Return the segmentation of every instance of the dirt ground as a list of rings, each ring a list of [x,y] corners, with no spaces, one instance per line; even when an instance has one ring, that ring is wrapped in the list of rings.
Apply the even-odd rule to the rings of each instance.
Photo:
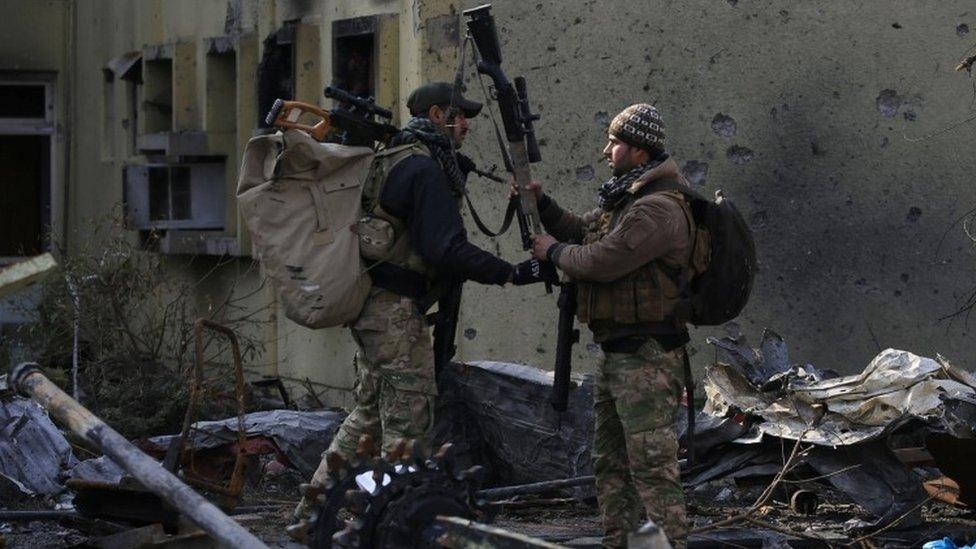
[[[819,503],[812,515],[799,515],[784,501],[774,500],[754,515],[756,522],[743,522],[723,529],[699,533],[691,538],[689,547],[814,547],[850,545],[868,547],[918,547],[925,541],[950,536],[965,539],[976,535],[976,511],[951,507],[937,502],[929,502],[922,508],[924,524],[904,531],[893,528],[878,533],[868,529],[855,534],[845,529],[863,516],[856,505],[843,502],[843,496],[818,486]],[[591,499],[554,501],[551,496],[536,504],[530,496],[511,506],[502,505],[492,525],[540,539],[570,547],[598,547],[602,530],[595,502]],[[271,478],[266,478],[258,488],[248,488],[235,512],[243,523],[271,547],[293,549],[303,547],[289,540],[284,531],[298,497],[299,474],[288,471]],[[740,514],[751,505],[762,486],[735,489],[733,484],[718,483],[689,493],[688,509],[693,527],[700,527]],[[90,536],[70,525],[47,521],[37,521],[28,523],[0,523],[0,547],[13,549],[42,547],[61,548],[89,547]],[[41,502],[34,502],[20,508],[42,509],[49,508]],[[775,530],[791,531],[799,535],[789,536]],[[802,536],[814,536],[822,541],[806,539]]]

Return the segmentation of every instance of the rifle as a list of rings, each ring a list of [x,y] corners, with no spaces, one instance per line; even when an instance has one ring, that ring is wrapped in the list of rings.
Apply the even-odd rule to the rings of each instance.
[[[559,312],[558,317],[553,386],[550,401],[551,406],[557,411],[562,412],[567,409],[572,361],[572,346],[579,341],[580,331],[574,327],[577,306],[576,289],[576,284],[571,282],[562,282],[557,303]]]
[[[304,102],[276,99],[268,113],[265,120],[269,126],[298,129],[306,132],[318,141],[324,141],[334,133],[338,133],[335,137],[340,144],[373,147],[375,142],[386,143],[400,130],[389,123],[372,121],[372,117],[377,116],[388,120],[392,119],[392,112],[376,105],[373,97],[365,98],[356,96],[334,86],[327,86],[324,91],[325,97],[335,99],[350,106],[349,108],[335,108],[328,111]],[[314,125],[303,124],[298,121],[302,114],[311,114],[321,119]]]
[[[533,123],[541,117],[531,112],[528,101],[526,79],[520,76],[510,82],[501,67],[502,57],[494,20],[488,4],[462,12],[468,19],[467,26],[480,57],[477,64],[478,73],[488,75],[492,80],[496,91],[495,98],[500,110],[508,142],[506,146],[496,128],[496,132],[506,167],[514,176],[519,195],[516,205],[517,216],[524,249],[530,249],[532,235],[543,234],[534,193],[526,191],[526,186],[531,180],[530,164],[541,160]],[[558,411],[565,411],[567,407],[573,345],[579,341],[579,331],[573,327],[576,310],[576,284],[563,282],[558,299],[559,314],[553,389],[549,402]],[[547,282],[546,288],[551,294],[551,287]]]
[[[534,123],[541,116],[531,112],[528,102],[526,80],[521,76],[514,78],[514,85],[508,79],[501,67],[502,58],[496,29],[493,17],[490,13],[490,3],[462,12],[468,18],[467,27],[481,58],[477,62],[477,73],[488,75],[492,79],[496,92],[495,98],[500,110],[508,143],[506,147],[495,128],[507,170],[513,174],[518,192],[517,215],[524,250],[531,249],[533,235],[543,234],[534,193],[526,191],[526,186],[531,180],[530,164],[541,161],[541,156],[535,136]],[[551,285],[546,283],[547,293],[551,293]]]
[[[439,380],[441,374],[454,356],[456,351],[455,342],[462,291],[462,283],[451,282],[437,300],[438,310],[434,316],[433,329],[433,347],[435,370],[435,379]]]

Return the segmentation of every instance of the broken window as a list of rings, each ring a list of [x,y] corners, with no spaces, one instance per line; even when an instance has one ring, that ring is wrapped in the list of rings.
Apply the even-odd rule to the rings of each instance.
[[[145,134],[171,132],[173,127],[173,86],[172,82],[173,68],[172,60],[164,57],[145,61],[142,111],[145,118]]]
[[[358,96],[375,97],[376,93],[375,84],[376,29],[377,25],[377,17],[360,17],[351,19],[337,21],[333,23],[333,85]]]
[[[49,77],[28,76],[23,78],[16,74],[0,75],[0,196],[4,197],[0,202],[0,259],[34,255],[41,253],[47,248],[51,222],[50,213],[52,185],[52,138],[54,131],[53,75]]]
[[[263,56],[258,68],[258,128],[268,128],[265,118],[276,99],[293,99],[295,78],[294,62],[295,22],[286,22],[284,27],[268,36],[263,43]]]
[[[107,69],[104,69],[102,83],[102,115],[101,138],[101,157],[108,160],[112,159],[115,153],[115,80],[114,73]]]
[[[222,158],[209,158],[205,161],[180,164],[155,164],[126,166],[124,173],[124,198],[127,221],[130,228],[145,231],[175,229],[220,230],[224,228],[225,211],[224,204],[225,178],[225,165]]]

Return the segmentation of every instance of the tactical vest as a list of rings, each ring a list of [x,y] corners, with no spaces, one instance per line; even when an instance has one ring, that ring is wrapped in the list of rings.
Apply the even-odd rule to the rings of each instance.
[[[398,163],[412,155],[430,156],[429,151],[419,143],[409,143],[380,151],[376,154],[364,184],[362,202],[364,215],[357,224],[361,256],[373,264],[386,263],[401,267],[431,277],[433,272],[423,260],[410,242],[406,225],[404,221],[388,212],[380,205],[380,198],[389,174]]]
[[[678,333],[684,330],[684,320],[675,317],[676,308],[682,301],[683,286],[698,272],[707,266],[707,234],[696,230],[689,205],[679,191],[665,191],[657,194],[663,194],[681,206],[691,232],[689,236],[690,252],[695,256],[687,260],[686,265],[669,265],[662,259],[651,261],[619,279],[609,282],[577,281],[578,320],[589,325],[597,342],[633,328],[640,332],[661,334]],[[615,212],[606,212],[586,228],[583,245],[597,242],[612,231],[637,199],[635,196]]]

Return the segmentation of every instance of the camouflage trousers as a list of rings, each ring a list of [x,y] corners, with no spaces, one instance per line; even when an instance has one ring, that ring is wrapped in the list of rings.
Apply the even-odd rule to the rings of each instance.
[[[418,311],[412,300],[383,289],[373,288],[360,315],[352,327],[352,334],[358,345],[355,394],[356,406],[339,428],[326,453],[336,451],[348,460],[354,458],[360,436],[367,434],[380,443],[384,452],[389,452],[400,438],[413,439],[425,447],[429,445],[428,435],[433,426],[434,400],[436,388],[432,342],[425,317]],[[312,478],[312,484],[323,485],[328,472],[325,456]]]
[[[599,366],[596,380],[594,462],[597,496],[605,531],[603,547],[626,547],[628,534],[639,526],[641,508],[645,509],[648,517],[663,529],[675,547],[683,547],[687,529],[684,501],[677,461],[678,444],[674,426],[682,389],[681,376],[684,347],[666,352],[652,338],[635,353],[607,353]]]

